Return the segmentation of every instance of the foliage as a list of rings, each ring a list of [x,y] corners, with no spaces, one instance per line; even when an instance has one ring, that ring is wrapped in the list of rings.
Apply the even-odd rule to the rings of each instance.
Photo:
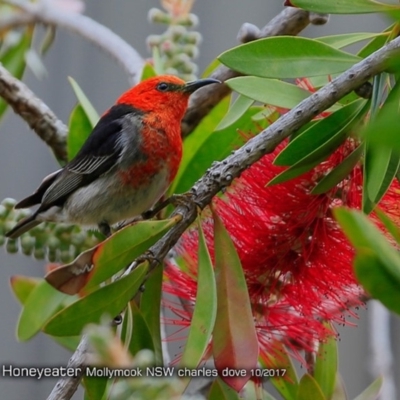
[[[79,228],[46,223],[31,230],[17,241],[5,240],[4,233],[20,219],[27,216],[26,212],[13,210],[15,200],[5,199],[0,206],[0,241],[10,253],[21,252],[67,265],[49,265],[45,279],[16,276],[11,278],[11,288],[22,307],[17,329],[17,338],[24,342],[42,331],[70,350],[75,349],[80,338],[85,333],[95,350],[94,364],[139,371],[155,370],[163,365],[160,311],[162,304],[177,314],[180,322],[172,317],[163,321],[190,327],[181,354],[173,367],[175,375],[155,380],[148,376],[135,379],[83,379],[87,399],[122,399],[134,395],[152,399],[181,398],[190,383],[194,371],[209,370],[212,380],[206,399],[274,398],[261,384],[269,380],[283,400],[338,400],[346,398],[339,373],[337,344],[333,326],[347,309],[349,299],[359,303],[367,297],[375,298],[396,314],[400,314],[400,269],[399,186],[400,148],[398,138],[400,90],[398,65],[391,63],[386,71],[373,79],[372,96],[363,99],[353,92],[298,131],[273,154],[273,165],[267,156],[247,172],[199,218],[197,226],[185,233],[171,260],[150,272],[148,262],[133,263],[179,221],[178,216],[127,225],[105,240],[98,233],[84,232]],[[353,33],[309,39],[297,37],[269,37],[229,49],[218,57],[220,63],[245,75],[229,79],[226,84],[239,95],[234,100],[229,96],[216,105],[184,142],[184,158],[168,194],[187,192],[213,163],[221,160],[335,76],[369,55],[398,34],[400,24],[396,22],[382,33]],[[192,78],[197,71],[191,57],[195,57],[200,37],[194,32],[188,32],[186,27],[195,25],[196,17],[189,13],[193,1],[163,1],[168,13],[152,9],[151,20],[169,25],[166,34],[148,39],[153,51],[152,65],[145,65],[142,79],[164,71]],[[75,156],[98,119],[98,114],[76,81],[70,79],[79,103],[70,114],[67,146],[69,160]],[[397,18],[400,9],[397,5],[361,0],[327,2],[322,0],[290,0],[291,5],[316,12],[344,14],[384,12]],[[345,308],[331,311],[321,298],[330,296],[329,290],[323,291],[314,272],[331,266],[326,253],[321,252],[317,261],[313,239],[339,253],[343,263],[353,263],[353,271],[347,265],[338,272],[343,280],[331,284],[338,293],[332,302]],[[20,32],[14,43],[4,40],[0,49],[0,62],[20,79],[26,66],[25,53],[32,48],[33,27]],[[383,382],[379,377],[356,400],[375,399]],[[274,313],[278,308],[284,320],[296,321],[296,330],[285,329],[282,318],[275,332],[271,327]],[[261,210],[262,196],[283,195],[267,211]],[[357,55],[342,48],[361,41],[369,41]],[[302,360],[308,370],[299,377],[293,366],[293,358]],[[261,258],[261,249],[267,242],[274,259]],[[260,189],[260,200],[242,188],[255,188],[255,179]],[[286,258],[279,251],[282,241],[278,233],[285,230]],[[122,327],[115,328],[110,321],[121,313],[124,317]],[[231,222],[234,213],[244,216],[239,228]],[[254,174],[261,165],[273,176],[260,182],[268,175]],[[173,294],[180,307],[162,297],[165,293]],[[258,215],[252,220],[246,214],[248,207]],[[301,332],[303,321],[315,325]],[[0,118],[8,106],[0,101]],[[304,362],[301,352],[311,356],[312,362]],[[185,377],[178,374],[186,369],[193,372]],[[283,208],[293,199],[293,210]],[[128,273],[123,272],[127,266],[135,267]],[[274,267],[284,260],[285,268]],[[345,287],[354,289],[353,298]],[[322,281],[331,275],[318,275]]]

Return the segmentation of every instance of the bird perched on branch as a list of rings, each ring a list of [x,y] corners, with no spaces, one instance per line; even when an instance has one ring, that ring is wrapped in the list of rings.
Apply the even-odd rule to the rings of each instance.
[[[177,173],[182,154],[181,121],[187,108],[190,94],[203,86],[220,82],[214,79],[202,79],[187,83],[175,76],[159,76],[144,81],[125,92],[107,112],[102,116],[78,154],[63,168],[47,176],[33,194],[19,202],[14,208],[25,208],[41,204],[34,214],[20,221],[6,236],[14,239],[44,221],[61,222],[91,226],[97,225],[102,233],[108,236],[112,225],[123,220],[136,216],[150,209],[165,192]]]

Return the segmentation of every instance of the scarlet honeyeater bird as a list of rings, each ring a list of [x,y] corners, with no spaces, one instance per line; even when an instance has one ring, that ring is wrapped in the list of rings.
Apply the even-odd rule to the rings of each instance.
[[[181,121],[187,108],[190,94],[203,86],[220,82],[214,79],[203,79],[187,83],[175,76],[159,76],[145,80],[121,95],[114,105],[103,115],[74,159],[63,168],[47,176],[33,194],[19,202],[14,208],[25,208],[40,204],[36,212],[18,223],[6,236],[16,238],[43,221],[64,222],[89,226],[97,226],[106,235],[110,235],[110,225],[138,215],[150,209],[164,193],[176,175],[182,157]]]

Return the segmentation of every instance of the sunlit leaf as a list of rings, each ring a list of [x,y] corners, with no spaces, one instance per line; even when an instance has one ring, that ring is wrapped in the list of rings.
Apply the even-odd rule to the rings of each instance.
[[[241,95],[239,95],[235,101],[230,107],[227,114],[226,114],[215,129],[218,130],[224,129],[230,126],[236,122],[248,109],[254,102],[254,100],[248,97]]]
[[[19,302],[23,305],[25,304],[30,294],[34,289],[42,280],[38,278],[29,277],[20,275],[22,276],[12,276],[10,279],[10,286],[14,294]]]
[[[364,33],[358,32],[356,33],[350,33],[334,35],[315,38],[319,41],[331,46],[335,48],[340,48],[348,46],[361,41],[369,39],[374,38],[381,35],[387,37],[387,34],[381,33]]]
[[[378,397],[383,384],[383,380],[382,376],[379,376],[372,384],[353,400],[376,400]]]
[[[88,400],[102,400],[107,387],[107,385],[110,379],[107,377],[94,377],[85,375],[83,378],[83,385],[85,389],[85,395]]]

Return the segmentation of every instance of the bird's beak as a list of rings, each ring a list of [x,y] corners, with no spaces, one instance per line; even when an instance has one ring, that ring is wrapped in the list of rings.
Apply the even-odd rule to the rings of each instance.
[[[211,84],[220,83],[222,82],[216,79],[208,78],[206,79],[201,79],[194,81],[186,83],[182,88],[182,92],[190,94],[192,93],[198,89],[202,87]]]

